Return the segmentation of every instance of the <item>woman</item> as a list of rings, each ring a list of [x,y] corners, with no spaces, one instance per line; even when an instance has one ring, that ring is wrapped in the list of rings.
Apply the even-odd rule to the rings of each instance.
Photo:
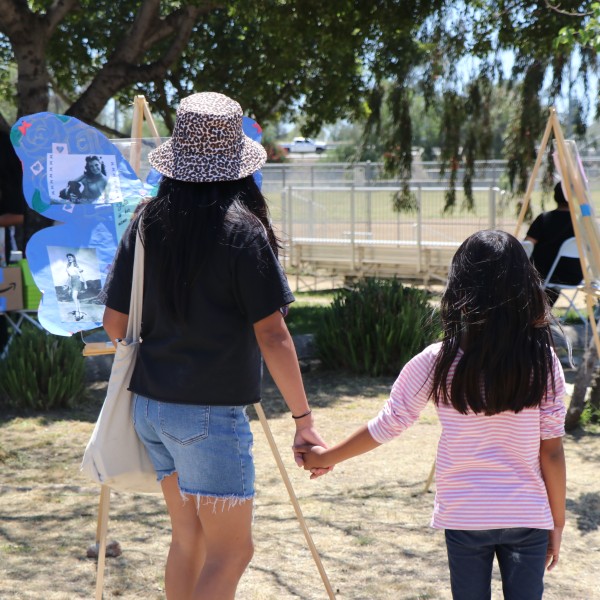
[[[319,442],[303,386],[294,346],[283,319],[286,306],[294,300],[277,258],[278,242],[269,222],[267,205],[252,176],[267,160],[264,148],[243,134],[240,104],[219,93],[197,93],[181,101],[172,138],[148,155],[151,165],[163,175],[156,198],[143,207],[122,238],[104,293],[106,308],[103,325],[112,340],[125,337],[136,232],[140,229],[145,249],[145,270],[141,346],[129,389],[136,393],[133,412],[136,430],[147,447],[163,491],[172,526],[172,539],[166,567],[165,586],[168,600],[208,599],[225,600],[234,598],[236,587],[253,554],[251,531],[254,489],[254,468],[251,455],[252,437],[244,406],[260,401],[261,353],[295,420],[295,444]]]
[[[79,299],[79,291],[87,289],[87,283],[83,274],[83,269],[79,267],[75,255],[71,253],[66,254],[67,264],[66,270],[67,272],[67,288],[75,305],[74,316],[76,321],[80,321],[83,317]]]
[[[91,203],[100,199],[104,193],[108,182],[104,164],[99,157],[94,155],[85,157],[86,164],[83,175],[77,179],[68,182],[67,188],[60,191],[59,196],[64,199],[67,199],[74,203]]]

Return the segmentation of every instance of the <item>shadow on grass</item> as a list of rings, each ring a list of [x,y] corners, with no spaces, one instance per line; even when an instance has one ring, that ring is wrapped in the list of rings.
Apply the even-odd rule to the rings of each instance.
[[[584,533],[594,531],[600,528],[600,494],[596,492],[581,494],[577,500],[567,499],[567,509],[573,512],[577,517],[576,523],[578,530]]]
[[[373,377],[361,376],[340,372],[314,370],[303,375],[304,386],[311,406],[315,408],[333,406],[343,398],[347,401],[349,397],[376,397],[388,394],[394,379],[393,377]],[[44,411],[4,409],[0,412],[0,427],[15,419],[32,419],[41,426],[58,421],[75,421],[92,423],[96,421],[106,394],[107,380],[87,382],[84,396],[71,408]],[[263,380],[262,404],[265,411],[269,416],[278,416],[288,413],[287,406],[269,374],[266,368]],[[251,418],[256,418],[255,412],[250,410]]]

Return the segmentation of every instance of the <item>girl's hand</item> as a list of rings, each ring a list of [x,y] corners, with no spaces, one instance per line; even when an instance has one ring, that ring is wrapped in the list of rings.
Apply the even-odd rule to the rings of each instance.
[[[551,531],[549,531],[549,541],[546,556],[546,566],[548,571],[551,571],[557,564],[559,560],[559,554],[562,537],[563,527],[556,527]]]
[[[306,468],[303,454],[300,450],[301,448],[322,447],[326,449],[327,445],[313,426],[312,420],[305,426],[299,424],[295,435],[293,448],[295,461],[298,466]],[[311,479],[321,476],[331,471],[333,467],[323,468],[314,467],[311,471]]]
[[[327,449],[325,447],[318,445],[305,445],[295,447],[295,451],[302,456],[304,469],[310,471],[311,473],[310,479],[314,479],[333,469],[333,464],[328,463],[326,456]]]

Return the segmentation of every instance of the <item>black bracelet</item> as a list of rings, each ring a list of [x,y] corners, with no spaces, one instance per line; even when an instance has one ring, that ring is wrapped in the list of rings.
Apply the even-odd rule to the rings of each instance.
[[[292,418],[296,420],[299,419],[300,419],[309,415],[312,413],[312,409],[309,409],[309,410],[301,415],[297,416],[296,416],[292,414]]]

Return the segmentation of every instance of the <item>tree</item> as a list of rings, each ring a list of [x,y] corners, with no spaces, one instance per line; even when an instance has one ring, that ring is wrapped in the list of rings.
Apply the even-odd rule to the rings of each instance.
[[[15,97],[18,115],[47,110],[49,89],[68,100],[66,113],[92,124],[111,97],[127,107],[135,93],[143,93],[169,128],[173,126],[174,110],[181,98],[196,90],[220,90],[234,97],[263,124],[302,112],[304,135],[313,135],[325,124],[342,118],[366,120],[365,144],[382,133],[382,117],[389,113],[391,125],[384,130],[387,168],[407,181],[411,172],[412,151],[423,111],[430,111],[439,121],[440,147],[451,185],[456,183],[456,164],[464,162],[468,192],[475,158],[490,157],[494,142],[492,117],[497,101],[494,91],[505,84],[515,99],[506,152],[511,165],[509,175],[517,189],[524,187],[546,116],[546,108],[561,92],[570,58],[575,52],[580,58],[577,76],[583,80],[598,71],[598,58],[593,46],[595,26],[587,14],[597,14],[597,1],[561,0],[561,12],[548,7],[549,0],[340,0],[161,0],[0,0],[0,56],[5,64],[16,64],[17,84],[13,91],[9,71],[0,71],[0,90]],[[507,52],[515,58],[507,84],[501,60]],[[577,32],[564,45],[565,26]],[[589,112],[588,102],[581,98],[581,113]],[[415,98],[422,97],[423,105],[415,110]],[[0,126],[7,126],[9,119],[0,117]]]
[[[232,95],[253,115],[265,122],[300,109],[307,113],[307,128],[318,129],[321,122],[334,120],[359,107],[362,86],[360,58],[363,36],[361,32],[361,8],[352,2],[323,3],[313,0],[298,2],[247,0],[222,1],[198,0],[191,2],[148,0],[125,0],[118,2],[79,0],[0,0],[0,53],[6,65],[13,61],[17,66],[16,102],[19,116],[48,109],[48,87],[65,98],[73,98],[65,112],[92,124],[109,99],[115,97],[126,106],[135,93],[143,92],[167,124],[172,126],[175,106],[182,97],[198,89],[216,89]],[[9,83],[5,76],[0,82],[6,92]]]

